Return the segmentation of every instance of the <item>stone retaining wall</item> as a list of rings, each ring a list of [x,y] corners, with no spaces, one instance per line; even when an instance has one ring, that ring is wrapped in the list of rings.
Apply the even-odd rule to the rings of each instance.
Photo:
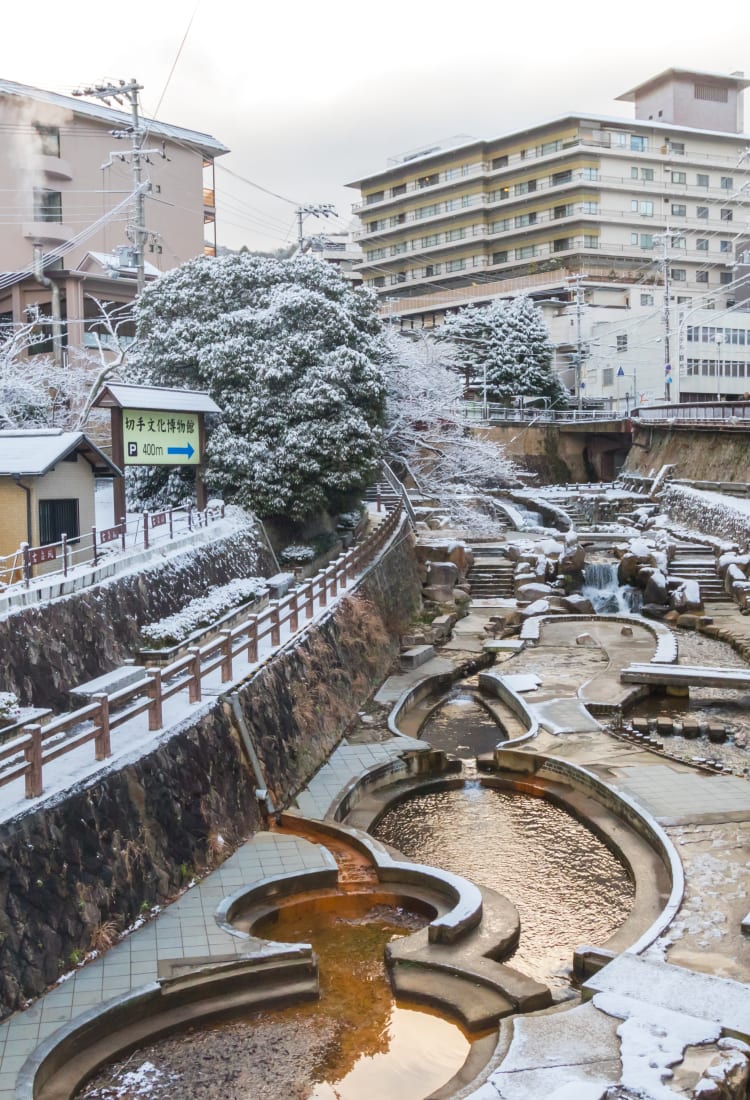
[[[5,1016],[41,992],[84,953],[136,920],[143,906],[166,901],[197,871],[221,861],[261,825],[254,775],[244,755],[228,701],[219,699],[212,707],[202,707],[193,722],[178,727],[135,763],[99,776],[64,799],[40,804],[20,817],[0,825],[0,1016]],[[311,627],[237,690],[274,805],[286,805],[324,762],[374,688],[387,675],[398,650],[398,634],[419,604],[420,579],[406,522],[367,573],[355,596],[346,596],[323,621]],[[147,601],[151,577],[140,577],[136,585]]]
[[[102,675],[132,656],[138,647],[141,627],[181,610],[194,598],[205,595],[211,587],[228,583],[231,579],[273,573],[276,569],[268,550],[257,536],[254,525],[249,524],[211,544],[162,558],[136,572],[117,576],[97,586],[45,603],[22,608],[0,619],[0,691],[15,692],[22,704],[64,710],[70,708],[69,688]]]

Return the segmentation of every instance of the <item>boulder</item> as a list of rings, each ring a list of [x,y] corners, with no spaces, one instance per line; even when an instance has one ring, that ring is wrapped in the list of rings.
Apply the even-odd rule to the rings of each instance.
[[[576,637],[576,645],[586,647],[598,648],[598,644],[591,634],[587,633],[583,633]]]
[[[471,549],[462,541],[447,540],[434,540],[428,543],[417,543],[416,550],[417,560],[425,565],[435,562],[452,562],[457,568],[459,577],[465,577],[474,562],[474,555]]]
[[[572,594],[560,599],[565,610],[574,614],[593,614],[594,610],[593,605],[589,599],[577,594]]]
[[[679,613],[697,612],[702,610],[702,606],[699,583],[687,578],[672,590],[670,598],[671,607]]]
[[[453,587],[457,583],[459,574],[458,567],[452,562],[438,562],[431,560],[426,563],[428,584],[435,586]]]
[[[521,610],[521,614],[524,619],[540,615],[550,614],[551,609],[549,601],[544,599],[540,599],[533,602]]]
[[[631,584],[635,581],[641,564],[635,555],[627,551],[620,557],[618,565],[618,584]]]
[[[724,586],[727,593],[731,594],[734,585],[738,583],[744,583],[747,579],[742,569],[738,564],[730,563],[726,569],[724,577]]]
[[[644,593],[644,605],[649,604],[656,605],[668,603],[668,595],[666,577],[664,573],[660,570],[654,570],[647,582]]]
[[[451,605],[455,604],[454,587],[452,586],[427,585],[423,588],[422,595],[424,600],[434,603]]]
[[[665,604],[644,603],[641,609],[641,614],[645,617],[655,619],[664,619],[670,611],[670,608]]]
[[[552,587],[547,584],[536,582],[538,583],[527,583],[516,587],[516,594],[523,599],[533,600],[550,596],[553,592]]]
[[[566,545],[565,553],[559,560],[558,568],[560,573],[566,574],[579,572],[583,570],[585,563],[585,549],[577,544],[572,545]]]

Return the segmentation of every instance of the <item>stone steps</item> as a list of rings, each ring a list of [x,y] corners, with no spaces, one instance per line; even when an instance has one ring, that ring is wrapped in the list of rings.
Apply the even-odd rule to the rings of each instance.
[[[467,574],[467,580],[472,597],[484,599],[493,598],[511,598],[514,594],[514,580],[515,568],[512,562],[485,563],[481,562],[474,564]]]

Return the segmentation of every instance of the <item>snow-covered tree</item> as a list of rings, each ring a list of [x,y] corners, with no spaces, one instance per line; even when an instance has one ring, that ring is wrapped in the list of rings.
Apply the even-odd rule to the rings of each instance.
[[[491,494],[506,487],[519,484],[519,470],[499,446],[487,437],[486,430],[468,415],[462,375],[458,372],[450,347],[437,343],[431,335],[391,333],[388,337],[390,355],[386,369],[388,385],[386,426],[386,456],[396,469],[409,476],[426,496],[437,500],[457,525],[476,531],[487,530],[497,512]]]
[[[361,489],[374,478],[381,454],[385,388],[382,365],[385,353],[382,330],[371,293],[353,289],[332,266],[308,257],[283,260],[240,254],[216,259],[196,259],[168,273],[145,290],[136,306],[138,353],[128,379],[152,384],[207,390],[224,413],[210,433],[207,449],[207,480],[209,488],[266,516],[277,515],[299,520],[337,504],[342,495]],[[180,475],[160,467],[140,472],[138,489],[142,500],[152,504],[180,494]]]
[[[520,296],[507,303],[497,299],[485,307],[467,307],[448,317],[438,335],[441,340],[450,342],[456,350],[456,354],[476,383],[483,384],[486,377],[488,400],[510,405],[514,398],[547,397],[553,406],[564,401],[567,394],[552,366],[553,350],[541,311],[529,297]]]

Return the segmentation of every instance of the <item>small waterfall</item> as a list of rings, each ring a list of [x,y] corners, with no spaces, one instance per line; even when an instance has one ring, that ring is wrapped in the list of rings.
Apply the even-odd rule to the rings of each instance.
[[[596,613],[603,614],[636,613],[641,610],[642,594],[640,590],[628,585],[619,585],[617,576],[618,568],[616,563],[604,562],[594,562],[584,565],[584,585],[581,594],[590,600]]]

